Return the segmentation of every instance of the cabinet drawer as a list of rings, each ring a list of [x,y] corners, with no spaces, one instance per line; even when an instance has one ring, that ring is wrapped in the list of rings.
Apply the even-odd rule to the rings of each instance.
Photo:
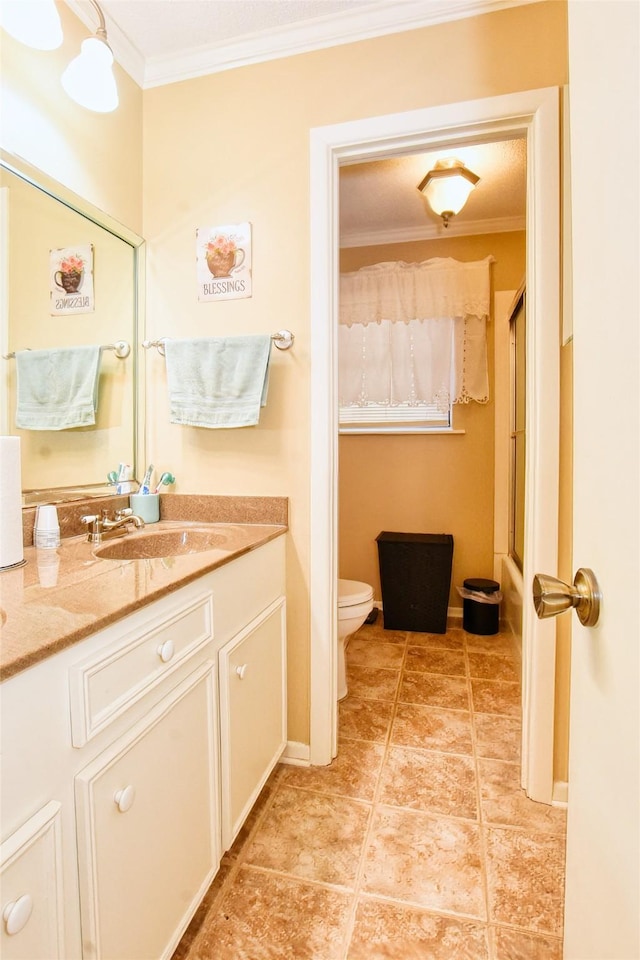
[[[157,960],[170,956],[219,866],[217,784],[217,736],[215,718],[215,664],[207,661],[156,706],[147,717],[78,774],[75,779],[78,828],[78,851],[84,960]]]
[[[71,668],[70,679],[72,742],[74,747],[82,747],[133,704],[168,676],[213,638],[211,593],[205,593],[171,610],[163,606],[163,613],[152,617],[138,628]]]
[[[63,905],[60,818],[61,804],[52,800],[0,846],[0,956],[5,960],[31,960],[45,957],[49,960],[63,960],[65,954],[63,938]]]

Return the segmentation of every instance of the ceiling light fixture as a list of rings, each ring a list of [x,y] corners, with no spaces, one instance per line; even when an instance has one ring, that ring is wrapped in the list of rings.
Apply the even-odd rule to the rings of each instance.
[[[59,15],[53,0],[4,0],[0,5],[0,23],[3,29],[15,39],[28,46],[40,50],[52,50],[58,48],[63,42],[63,33]]]
[[[465,167],[464,163],[454,158],[448,158],[437,161],[433,169],[429,171],[418,186],[418,190],[423,194],[434,212],[443,218],[444,228],[447,228],[451,217],[459,213],[464,206],[470,194],[481,178]]]
[[[113,71],[113,54],[107,40],[107,34],[104,16],[96,0],[90,0],[99,17],[99,25],[94,36],[83,41],[81,45],[81,53],[69,64],[62,77],[62,86],[70,97],[78,104],[92,111],[105,113],[113,111],[118,107],[119,101],[116,83]]]

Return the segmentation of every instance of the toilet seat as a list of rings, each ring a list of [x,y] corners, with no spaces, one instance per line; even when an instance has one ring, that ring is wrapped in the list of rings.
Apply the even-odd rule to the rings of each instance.
[[[373,596],[373,587],[369,584],[357,581],[338,579],[338,607],[342,608],[351,606],[371,600]]]

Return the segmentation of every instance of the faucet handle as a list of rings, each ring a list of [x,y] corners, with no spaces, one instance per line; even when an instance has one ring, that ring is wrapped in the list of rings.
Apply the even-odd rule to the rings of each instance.
[[[132,516],[133,512],[132,508],[128,507],[129,508],[123,508],[115,511],[115,519],[118,520],[128,516]]]
[[[81,522],[88,526],[99,519],[97,515],[86,515],[79,518]]]

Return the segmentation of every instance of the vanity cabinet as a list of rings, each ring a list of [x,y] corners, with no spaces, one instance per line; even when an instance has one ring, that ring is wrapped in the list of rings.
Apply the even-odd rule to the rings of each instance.
[[[2,683],[1,692],[3,750],[1,876],[0,908],[11,920],[3,919],[1,949],[2,960],[159,960],[170,957],[219,867],[222,852],[229,847],[286,745],[284,538],[279,536]]]

